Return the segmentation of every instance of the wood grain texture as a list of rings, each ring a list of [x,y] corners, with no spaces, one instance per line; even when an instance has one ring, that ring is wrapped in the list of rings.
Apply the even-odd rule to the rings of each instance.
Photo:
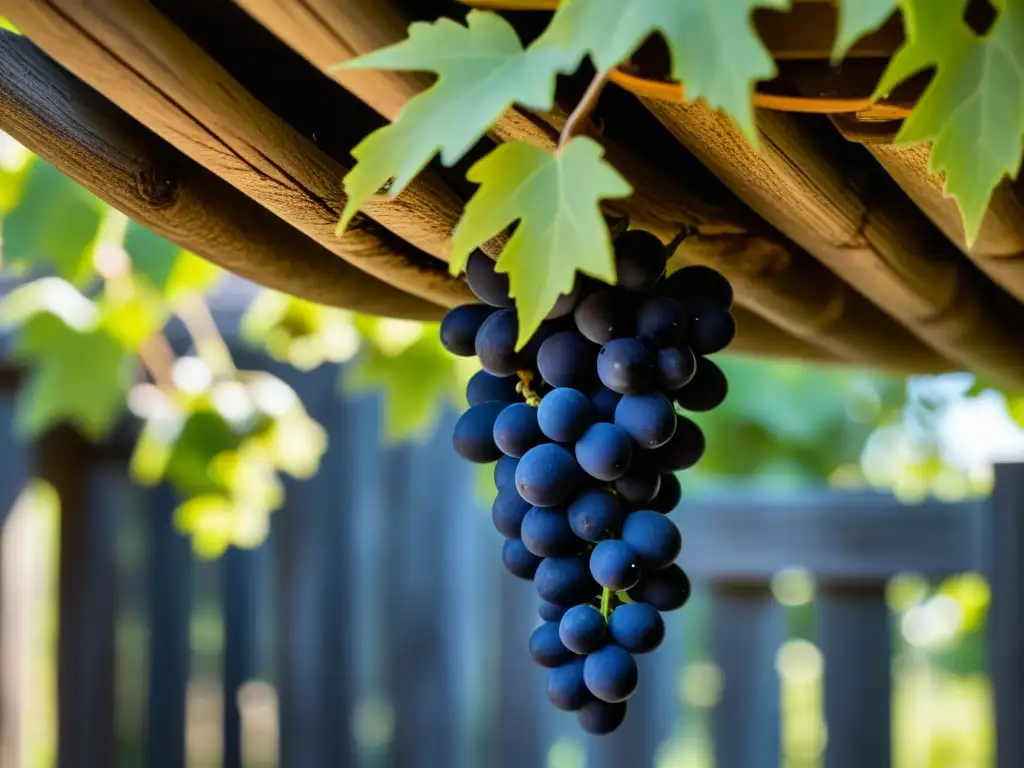
[[[685,167],[660,165],[621,139],[610,124],[600,133],[591,124],[585,131],[600,139],[608,159],[632,184],[635,193],[626,200],[608,202],[609,212],[629,217],[634,225],[656,233],[667,243],[685,226],[692,226],[705,238],[699,246],[682,250],[683,263],[704,263],[722,270],[736,283],[740,303],[810,344],[852,362],[873,363],[917,370],[946,370],[948,364],[862,298],[802,250],[784,239],[744,234],[753,228],[767,229],[759,219],[722,187],[718,181],[694,160]],[[332,65],[404,38],[409,18],[395,3],[384,0],[234,0],[240,6],[316,67],[328,74],[391,120],[395,118],[407,99],[421,91],[430,81],[406,72],[370,71],[346,72],[332,69]],[[567,117],[567,111],[557,106],[547,115],[512,109],[493,127],[492,136],[501,141],[523,141],[553,149]],[[624,94],[607,93],[612,118],[622,114]],[[756,277],[771,276],[767,284],[758,283]],[[655,131],[663,129],[647,116]],[[692,192],[695,184],[702,194]]]
[[[50,59],[27,38],[0,31],[0,127],[51,164],[130,217],[173,242],[249,280],[316,302],[372,314],[436,321],[444,308],[406,293],[348,264],[170,146]],[[383,228],[377,236],[401,249],[407,244]]]
[[[816,124],[802,116],[762,112],[757,117],[762,136],[760,152],[751,147],[726,118],[699,103],[683,105],[645,100],[647,106],[668,129],[762,217],[825,264],[828,268],[950,360],[1010,387],[1024,385],[1024,353],[1017,339],[1017,329],[1024,326],[1024,309],[995,287],[946,242],[908,198],[858,149],[833,133],[813,130]]]
[[[1019,300],[1024,301],[1024,187],[1020,179],[1016,182],[1005,181],[997,187],[976,242],[969,249],[966,243],[961,216],[953,198],[944,196],[943,177],[929,171],[930,142],[903,147],[884,143],[867,143],[866,147],[906,193],[961,251],[970,257],[978,267]]]
[[[402,254],[382,245],[363,216],[341,239],[333,231],[345,199],[340,182],[347,169],[319,150],[317,146],[255,99],[175,26],[144,0],[3,0],[2,11],[51,56],[183,152],[333,252],[367,272],[413,294],[432,300],[450,291],[450,303],[464,299],[464,287],[413,247]],[[446,256],[450,233],[462,203],[433,174],[425,173],[395,201],[373,201],[364,208],[366,214],[433,257]]]

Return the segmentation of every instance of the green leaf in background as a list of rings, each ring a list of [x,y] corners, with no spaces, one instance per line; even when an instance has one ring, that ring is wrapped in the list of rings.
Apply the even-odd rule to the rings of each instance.
[[[891,61],[875,93],[883,96],[908,77],[935,66],[936,74],[896,137],[897,143],[933,142],[930,163],[931,171],[945,174],[945,192],[956,199],[960,209],[968,245],[975,241],[994,189],[1006,175],[1016,179],[1024,152],[1024,0],[1003,0],[995,3],[999,12],[993,26],[983,37],[976,34],[963,19],[968,0],[901,0],[907,41]]]
[[[844,57],[852,45],[866,35],[879,29],[897,9],[898,0],[842,0],[839,5],[839,20],[832,55],[832,61],[835,65]]]
[[[4,216],[21,202],[27,178],[35,158],[31,153],[9,135],[0,131],[0,217]],[[4,253],[0,249],[0,256]]]
[[[41,268],[53,271],[73,283],[81,284],[92,275],[92,245],[100,231],[106,206],[83,188],[43,161],[38,160],[31,165],[20,203],[3,221],[4,264],[30,270]]]
[[[354,326],[351,312],[318,304],[272,290],[262,290],[248,307],[241,321],[240,333],[248,343],[264,349],[275,360],[286,362],[303,371],[312,370],[327,362],[340,363],[351,359],[359,349],[360,339]]]
[[[587,137],[573,139],[556,154],[520,142],[503,143],[471,168],[466,177],[480,185],[468,204],[453,236],[451,267],[453,274],[464,269],[470,252],[518,220],[519,224],[506,246],[495,268],[510,275],[510,295],[515,298],[519,319],[519,349],[528,341],[560,295],[571,291],[578,271],[612,284],[616,282],[611,238],[599,207],[600,200],[627,197],[632,188],[604,158],[601,146]]]
[[[621,0],[567,0],[560,5],[549,29],[531,48],[543,45],[564,50],[576,59],[586,53],[590,54],[599,70],[609,70],[630,56],[651,33],[660,32],[668,44],[672,57],[671,76],[684,83],[687,99],[703,99],[711,106],[729,114],[753,143],[758,142],[752,99],[755,81],[771,79],[776,73],[775,63],[759,37],[752,21],[752,12],[758,8],[788,9],[790,0],[648,0],[642,3],[628,3]]]
[[[432,431],[445,404],[458,402],[462,392],[463,382],[457,371],[456,363],[440,344],[437,325],[365,318],[360,318],[360,326],[367,341],[362,351],[344,374],[343,387],[348,392],[382,392],[385,438],[391,442]]]
[[[438,74],[438,80],[430,89],[410,100],[395,122],[370,134],[352,152],[358,163],[343,181],[349,198],[338,227],[343,230],[360,208],[391,180],[389,195],[395,198],[439,151],[446,166],[456,163],[515,101],[539,111],[552,108],[556,76],[565,60],[555,51],[525,52],[513,27],[497,14],[471,10],[465,27],[445,17],[433,23],[416,23],[410,26],[408,39],[342,65],[345,69],[380,69],[426,71]]]
[[[185,293],[202,293],[213,287],[223,276],[224,272],[219,267],[172,243],[135,222],[130,220],[127,225],[123,246],[130,257],[133,271],[143,278],[172,304]]]
[[[66,421],[78,427],[86,437],[97,441],[107,435],[123,409],[134,371],[133,360],[113,336],[102,327],[86,331],[75,330],[54,314],[37,314],[21,328],[16,338],[14,352],[17,359],[31,364],[31,372],[18,394],[17,426],[20,433],[34,438],[58,423]]]

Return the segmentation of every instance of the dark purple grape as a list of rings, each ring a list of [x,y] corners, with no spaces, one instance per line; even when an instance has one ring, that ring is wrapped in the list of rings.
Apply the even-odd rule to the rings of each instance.
[[[608,629],[611,638],[615,644],[634,654],[649,653],[661,645],[665,636],[665,624],[659,612],[653,607],[645,603],[633,603],[617,606],[609,618]]]
[[[595,422],[596,414],[593,404],[581,391],[561,386],[544,397],[538,409],[537,417],[540,429],[548,438],[556,442],[568,443],[576,440]]]
[[[607,628],[607,623],[601,613],[591,605],[581,604],[570,608],[563,616],[560,622],[558,632],[562,645],[574,653],[581,655],[586,655],[598,649],[604,645]]]
[[[587,391],[593,387],[595,376],[595,361],[599,349],[576,331],[564,331],[551,335],[540,347],[537,357],[537,364],[541,375],[545,381],[554,387],[566,387]]]
[[[650,458],[652,464],[665,472],[681,471],[692,467],[699,461],[705,450],[706,445],[703,433],[698,425],[686,417],[677,415],[676,420],[676,430],[672,437],[666,444],[655,450]]]
[[[546,441],[538,423],[537,408],[524,403],[515,403],[505,407],[495,420],[493,431],[494,442],[506,456],[520,458],[530,449]]]
[[[578,721],[584,730],[594,735],[606,735],[618,729],[624,721],[627,711],[627,702],[608,703],[594,698],[582,704],[578,709],[577,714]]]
[[[667,514],[671,512],[679,505],[682,495],[681,484],[677,476],[671,473],[661,474],[661,480],[659,492],[654,499],[649,504],[649,508],[663,514]]]
[[[502,455],[494,441],[493,434],[494,422],[507,405],[499,401],[489,401],[469,408],[460,418],[456,424],[453,433],[453,447],[463,458],[476,463],[487,463],[498,460]]]
[[[522,521],[521,536],[524,544],[530,552],[541,557],[559,557],[580,554],[583,550],[586,544],[574,534],[569,524],[565,509],[559,507],[553,508],[534,507],[529,509]]]
[[[597,359],[597,369],[601,382],[608,388],[620,394],[640,394],[650,390],[654,382],[657,364],[657,351],[651,346],[636,338],[613,339],[602,347]]]
[[[570,557],[552,557],[543,559],[536,571],[534,579],[536,588],[541,599],[557,604],[572,605],[589,602],[600,592],[600,588],[591,576],[589,568],[589,558],[585,556],[574,556]]]
[[[516,390],[519,379],[514,375],[501,377],[492,375],[486,371],[481,370],[472,376],[467,384],[466,397],[470,406],[474,406],[487,401],[496,400],[509,403],[522,400]]]
[[[670,392],[678,390],[688,384],[694,377],[697,367],[697,361],[692,351],[687,347],[668,347],[658,351],[658,366],[656,380],[658,389],[664,392]]]
[[[710,355],[725,349],[734,339],[736,331],[735,321],[729,311],[716,304],[704,301],[692,310],[690,317],[687,334],[687,343],[695,353],[701,355]]]
[[[663,394],[659,392],[637,395],[626,395],[620,400],[615,413],[615,425],[624,430],[638,446],[649,450],[658,448],[669,442],[676,430],[676,413],[671,401]]]
[[[666,516],[652,510],[640,510],[632,513],[627,517],[622,529],[621,540],[630,546],[635,552],[644,568],[658,570],[672,564],[681,551],[682,542],[680,532],[674,523]]]
[[[483,322],[494,312],[494,308],[484,304],[468,304],[453,308],[444,317],[440,326],[440,335],[441,343],[447,351],[454,355],[465,357],[475,356],[475,342],[476,336]]]
[[[593,701],[593,697],[585,686],[583,675],[585,659],[581,657],[577,657],[566,664],[549,672],[547,690],[549,699],[553,706],[564,711],[577,711],[586,706]],[[597,724],[607,721],[607,715],[603,716],[606,720],[600,720],[601,715],[595,713],[587,716]]]
[[[639,603],[645,603],[662,612],[676,610],[684,606],[689,600],[692,590],[691,583],[685,572],[677,565],[673,564],[661,570],[655,571],[647,571],[636,586],[628,592],[628,596],[633,600]]]
[[[683,268],[671,274],[664,283],[664,291],[675,298],[687,302],[693,299],[709,300],[727,310],[731,308],[733,301],[733,290],[729,282],[722,274],[711,268],[699,264]]]
[[[569,525],[577,537],[590,542],[597,542],[617,535],[627,514],[617,496],[606,489],[597,488],[587,491],[576,498],[567,509]]]
[[[615,481],[624,475],[630,468],[633,455],[633,446],[628,434],[621,428],[613,424],[599,422],[590,427],[576,443],[575,452],[578,465],[591,477],[607,482]]]
[[[508,487],[499,491],[492,505],[492,521],[496,530],[504,537],[508,539],[520,539],[523,520],[532,507],[520,497],[514,487]]]
[[[631,336],[635,327],[636,299],[625,291],[609,287],[596,291],[583,300],[576,308],[574,314],[575,323],[581,334],[594,343],[603,345],[612,339]]]
[[[596,410],[598,420],[606,422],[613,422],[615,409],[622,395],[609,389],[602,384],[598,386],[596,393],[590,398]]]
[[[481,301],[493,307],[512,307],[514,302],[509,295],[509,278],[507,274],[496,272],[495,267],[495,262],[478,249],[472,253],[468,260],[466,270],[466,279],[471,290]]]
[[[652,341],[657,347],[668,347],[680,344],[686,339],[687,319],[687,310],[681,303],[667,295],[654,295],[645,301],[638,310],[636,324],[636,336]]]
[[[510,539],[505,541],[502,551],[502,560],[507,570],[516,577],[532,581],[543,559],[534,555],[527,550],[520,539]]]
[[[627,290],[639,292],[650,291],[665,272],[667,257],[665,246],[654,234],[640,230],[631,230],[622,234],[615,242],[615,261],[618,285]]]
[[[506,455],[501,457],[495,464],[494,477],[495,487],[500,491],[507,487],[514,489],[515,485],[515,471],[518,464],[518,459]]]
[[[583,477],[583,473],[572,454],[561,446],[552,443],[548,443],[531,448],[521,459],[516,471],[516,486],[521,496],[532,505],[544,507],[552,507],[567,504],[576,495]]]
[[[636,585],[641,575],[641,562],[638,554],[627,542],[616,539],[605,539],[597,544],[590,556],[590,567],[592,576],[600,586],[615,591],[625,591]]]
[[[613,703],[625,701],[635,692],[638,682],[638,670],[635,660],[629,652],[617,646],[608,645],[586,656],[584,668],[584,680],[587,687],[594,696],[603,701]]]
[[[559,296],[551,310],[547,314],[546,319],[550,320],[564,317],[573,312],[588,292],[589,283],[583,275],[577,274],[572,290],[568,293],[562,294]]]
[[[503,309],[494,312],[482,324],[475,340],[475,352],[484,370],[493,375],[503,377],[512,375],[522,367],[520,354],[515,351],[518,332],[518,322],[515,309]]]
[[[548,668],[555,668],[563,665],[571,661],[575,658],[574,652],[565,646],[559,636],[559,623],[553,622],[546,622],[536,628],[531,635],[529,641],[529,653],[534,662],[540,666]]]
[[[645,464],[638,466],[634,466],[622,477],[615,481],[615,489],[624,502],[635,508],[649,503],[654,500],[660,490],[661,476],[654,468]]]
[[[701,357],[696,359],[696,371],[691,381],[674,394],[676,401],[682,408],[694,412],[707,412],[719,406],[726,399],[728,392],[728,383],[725,375],[716,363],[706,358]]]

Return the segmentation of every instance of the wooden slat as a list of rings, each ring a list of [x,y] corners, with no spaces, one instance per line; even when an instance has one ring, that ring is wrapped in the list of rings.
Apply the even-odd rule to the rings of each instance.
[[[883,580],[908,570],[937,578],[982,568],[983,556],[984,520],[975,501],[952,504],[932,501],[906,506],[886,494],[826,492],[779,494],[766,501],[763,494],[739,493],[692,501],[680,509],[685,536],[683,566],[699,578],[765,581],[784,567],[800,566],[819,576],[853,582]]]
[[[609,202],[608,208],[669,242],[685,222],[709,239],[688,243],[679,253],[679,263],[704,263],[722,270],[736,283],[739,303],[802,340],[851,362],[906,366],[910,369],[938,371],[948,367],[943,359],[926,348],[796,246],[781,239],[745,234],[757,219],[740,204],[720,205],[716,198],[731,198],[701,165],[691,162],[686,174],[673,173],[615,139],[610,130],[600,135],[608,160],[625,175],[635,189],[629,200]],[[330,66],[403,38],[410,18],[393,2],[370,0],[340,3],[335,0],[235,0],[242,7],[304,57],[390,119],[394,119],[406,101],[430,83],[421,76],[403,72],[375,71],[343,72]],[[539,116],[511,109],[496,125],[492,135],[501,140],[520,140],[552,148],[567,114],[557,107],[552,113]],[[689,187],[679,180],[688,177]]]
[[[871,168],[856,148],[832,133],[814,130],[816,123],[799,116],[770,112],[759,112],[758,123],[763,138],[760,152],[751,147],[727,119],[700,103],[683,105],[645,99],[645,104],[680,140],[758,213],[950,360],[1008,386],[1024,385],[1024,352],[1016,338],[1017,328],[1024,326],[1024,308],[1014,305],[1001,312],[996,288],[941,239],[921,213],[884,175]]]
[[[27,0],[5,0],[1,10],[47,53],[179,149],[332,251],[369,273],[408,292],[429,299],[452,281],[441,272],[431,284],[414,250],[398,256],[392,246],[384,247],[364,217],[339,239],[333,232],[345,200],[341,180],[347,169],[259,102],[184,34],[144,0],[56,0],[45,4]],[[461,201],[429,171],[421,176],[395,201],[377,200],[365,205],[366,214],[432,256],[446,259],[451,229],[461,210]]]
[[[891,663],[890,614],[886,600],[884,581],[862,584],[824,584],[818,594],[818,639],[825,661],[824,682],[825,716],[828,734],[824,768],[888,768],[891,764]]]
[[[1024,464],[996,464],[994,489],[988,511],[989,535],[987,541],[989,557],[985,573],[992,591],[988,615],[988,666],[994,694],[996,768],[1013,768],[1024,764],[1024,703],[1020,694],[1024,687],[1024,655],[1020,653],[1021,639],[1024,635],[1024,592],[1019,588],[1024,581],[1024,519],[1021,515],[1021,506],[1024,499]]]
[[[26,38],[0,30],[0,127],[35,153],[115,207],[153,231],[219,265],[254,282],[316,302],[374,314],[426,320],[438,319],[444,307],[408,294],[349,265],[156,136],[53,61]],[[450,290],[439,291],[433,298],[448,305],[460,301],[465,289],[455,282]],[[383,244],[390,242],[398,253],[408,245],[383,228],[378,234]]]
[[[777,650],[785,635],[785,615],[766,584],[738,584],[718,583],[712,587],[711,643],[714,661],[722,671],[722,696],[712,714],[715,768],[776,768],[781,762],[781,722],[779,681],[773,665]]]
[[[968,249],[965,239],[961,216],[954,200],[943,194],[943,179],[928,170],[930,143],[902,146],[885,143],[864,143],[867,148],[908,195],[943,232],[991,278],[1019,300],[1024,302],[1024,186],[1019,182],[1004,182],[997,187],[975,244]]]

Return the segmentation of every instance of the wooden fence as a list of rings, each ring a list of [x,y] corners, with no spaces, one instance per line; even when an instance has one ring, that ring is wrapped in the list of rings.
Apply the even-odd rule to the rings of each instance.
[[[457,768],[541,768],[559,738],[584,744],[589,768],[641,768],[655,764],[659,748],[679,728],[681,705],[677,689],[688,609],[672,614],[666,646],[641,660],[641,686],[622,731],[605,739],[584,739],[572,718],[547,706],[543,672],[530,665],[525,642],[537,620],[532,587],[504,574],[486,506],[475,496],[475,469],[456,459],[447,439],[455,415],[445,414],[437,436],[423,444],[388,446],[378,440],[380,414],[374,397],[339,397],[336,368],[307,374],[271,367],[298,390],[312,415],[328,429],[330,443],[321,471],[312,481],[288,483],[286,508],[276,513],[268,543],[254,551],[231,551],[218,563],[198,563],[171,523],[175,497],[167,488],[141,489],[127,479],[125,445],[91,446],[63,429],[32,448],[11,442],[12,392],[0,395],[0,508],[7,509],[33,472],[48,478],[61,492],[57,666],[59,768],[226,766]],[[883,588],[892,575],[913,570],[932,578],[977,569],[991,576],[990,660],[995,694],[999,768],[1024,766],[1024,663],[1018,650],[1024,627],[1024,526],[1017,503],[1024,497],[1024,468],[1002,465],[990,501],[904,507],[886,495],[827,493],[775,496],[734,494],[686,502],[676,514],[684,534],[683,566],[711,590],[711,652],[724,677],[723,694],[713,714],[713,742],[717,768],[769,768],[780,764],[780,704],[774,657],[784,637],[783,610],[768,586],[782,567],[802,564],[818,579],[819,644],[824,654],[828,768],[883,768],[890,763],[890,619]],[[3,767],[22,768],[18,739],[25,725],[23,667],[32,645],[16,641],[30,595],[0,582],[1,729]],[[16,524],[5,525],[0,575],[23,544]],[[186,739],[212,741],[208,763],[186,752]],[[196,680],[218,683],[202,690]]]

